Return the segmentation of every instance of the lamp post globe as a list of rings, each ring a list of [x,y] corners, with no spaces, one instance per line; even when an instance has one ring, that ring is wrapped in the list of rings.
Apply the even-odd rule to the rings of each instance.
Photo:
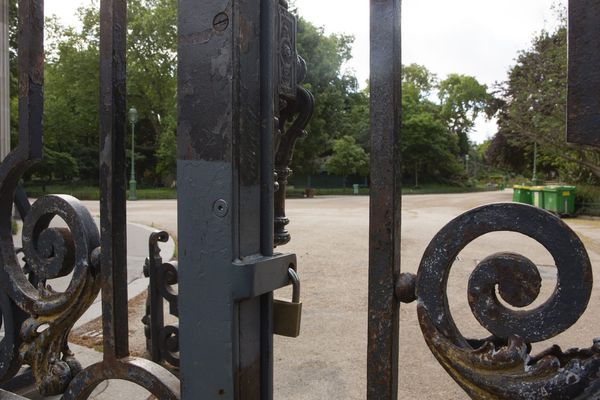
[[[130,123],[134,124],[137,123],[138,119],[138,112],[136,108],[132,107],[132,109],[131,107],[128,113]]]
[[[130,185],[129,200],[137,200],[137,195],[136,191],[137,187],[137,183],[135,179],[135,125],[138,120],[138,111],[133,107],[128,111],[129,121],[131,124],[132,137],[131,160],[131,173],[129,185]]]

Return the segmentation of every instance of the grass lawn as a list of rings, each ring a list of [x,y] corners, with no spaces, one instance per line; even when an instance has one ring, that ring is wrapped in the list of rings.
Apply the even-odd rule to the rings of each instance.
[[[25,185],[24,189],[29,197],[38,198],[48,194],[66,194],[71,195],[81,200],[99,200],[99,187],[87,186],[63,185],[47,185],[45,193],[40,185]],[[472,187],[434,184],[429,184],[416,188],[406,185],[401,192],[405,195],[420,194],[463,193],[485,191],[491,189],[476,186]],[[177,194],[176,189],[168,188],[137,188],[137,200],[146,200],[177,199]],[[353,187],[346,188],[316,188],[316,196],[347,195],[353,195]],[[299,198],[304,197],[305,189],[301,188],[288,188],[287,193],[287,198]],[[359,187],[359,195],[369,195],[369,189],[365,187]]]
[[[67,194],[75,197],[81,200],[99,200],[100,194],[98,187],[88,186],[62,185],[48,185],[45,192],[43,191],[41,186],[29,186],[25,185],[24,189],[29,197],[36,198],[49,194]],[[176,189],[166,188],[137,188],[137,196],[138,200],[176,199],[177,197]]]
[[[402,192],[403,195],[428,194],[466,193],[473,192],[489,191],[490,189],[483,186],[475,186],[471,187],[463,186],[456,186],[436,184],[428,184],[415,188],[409,185],[404,185]],[[319,188],[315,189],[317,196],[340,195],[353,195],[353,188]],[[304,188],[287,189],[287,198],[299,198],[304,197],[305,192]],[[359,187],[359,195],[369,195],[369,189],[365,187]]]

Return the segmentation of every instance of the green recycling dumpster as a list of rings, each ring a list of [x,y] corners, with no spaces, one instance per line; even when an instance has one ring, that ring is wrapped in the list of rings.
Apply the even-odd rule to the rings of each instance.
[[[531,186],[532,205],[539,208],[544,208],[544,186]]]
[[[531,188],[527,186],[520,185],[516,185],[514,186],[513,187],[513,202],[515,202],[527,204],[531,205],[532,203],[532,199]]]
[[[576,187],[572,186],[546,186],[544,189],[544,209],[562,215],[570,215],[574,214],[575,208],[575,193]]]

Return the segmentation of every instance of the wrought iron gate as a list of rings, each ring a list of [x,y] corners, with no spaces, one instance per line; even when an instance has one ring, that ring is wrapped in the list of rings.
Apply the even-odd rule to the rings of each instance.
[[[127,26],[125,0],[101,0],[100,99],[100,162],[101,220],[99,231],[87,210],[72,196],[45,196],[31,205],[17,185],[22,174],[42,157],[43,66],[43,0],[19,0],[19,144],[0,165],[0,305],[5,336],[0,343],[0,381],[9,382],[23,364],[30,366],[38,389],[44,395],[64,393],[63,399],[85,399],[102,380],[125,379],[144,387],[160,399],[270,399],[273,395],[273,291],[290,283],[296,268],[296,255],[275,253],[273,248],[290,242],[285,213],[285,191],[294,144],[312,117],[313,96],[300,86],[307,66],[296,53],[295,20],[285,0],[179,0],[178,171],[179,263],[163,263],[156,243],[168,239],[164,231],[151,236],[145,273],[152,279],[145,323],[153,361],[129,357],[126,270],[125,192],[126,76],[125,49]],[[529,355],[530,343],[548,339],[570,327],[586,308],[592,286],[591,265],[581,241],[559,220],[534,208],[506,203],[477,208],[455,219],[437,234],[425,253],[417,275],[400,274],[400,168],[401,90],[400,0],[371,0],[371,108],[372,142],[368,363],[368,399],[397,399],[399,331],[399,303],[416,301],[419,320],[428,346],[450,375],[474,398],[528,399],[596,398],[600,392],[600,347],[564,352],[554,348],[534,358]],[[465,339],[455,326],[448,309],[445,286],[452,260],[465,245],[485,233],[502,230],[519,232],[538,240],[556,259],[559,279],[554,295],[538,309],[520,313],[507,309],[496,298],[495,287],[511,305],[523,306],[536,297],[539,275],[531,261],[511,253],[494,254],[480,263],[470,278],[469,300],[475,316],[494,337],[477,341]],[[600,114],[600,4],[595,0],[570,0],[569,140],[597,146]],[[67,345],[68,332],[101,290],[103,318],[103,361],[83,369]],[[15,200],[24,221],[23,236],[24,269],[19,262],[10,229],[11,209]],[[72,274],[72,281],[64,293],[54,292],[45,281]],[[163,326],[163,298],[169,301],[170,313],[180,318],[179,325]],[[68,229],[49,227],[55,215],[67,222]],[[180,369],[179,378],[158,364],[163,360]],[[22,398],[2,391],[0,398]],[[179,282],[179,294],[169,287]]]
[[[400,230],[400,184],[397,174],[400,156],[398,137],[393,133],[400,131],[400,83],[400,2],[371,1],[371,106],[373,159],[372,164],[369,306],[368,399],[396,399],[398,386],[399,304],[416,302],[419,322],[426,342],[433,354],[448,373],[473,399],[596,399],[600,394],[600,348],[596,339],[591,348],[562,351],[557,345],[538,355],[531,355],[531,344],[549,339],[570,328],[586,310],[592,287],[592,270],[587,253],[582,243],[566,224],[542,210],[520,204],[493,204],[472,210],[454,219],[435,236],[423,255],[417,275],[399,272]],[[479,340],[464,338],[453,320],[449,309],[446,287],[451,267],[459,252],[472,241],[488,233],[498,231],[518,232],[534,239],[547,249],[554,259],[557,267],[557,284],[551,297],[535,309],[523,311],[506,307],[498,298],[496,289],[505,302],[516,308],[528,306],[538,297],[541,279],[536,265],[523,256],[512,253],[499,253],[491,255],[479,263],[471,275],[468,284],[468,301],[474,316],[493,336]],[[599,142],[600,114],[600,2],[593,0],[569,0],[569,50],[568,141],[597,146]]]

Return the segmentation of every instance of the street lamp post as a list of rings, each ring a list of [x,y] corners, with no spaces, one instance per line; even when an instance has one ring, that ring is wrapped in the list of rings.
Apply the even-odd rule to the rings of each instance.
[[[537,185],[538,183],[537,172],[537,157],[538,153],[537,138],[534,143],[534,155],[533,166],[532,181],[534,185]]]
[[[131,161],[131,172],[130,183],[129,200],[137,200],[137,196],[136,189],[137,183],[135,179],[135,126],[138,120],[138,112],[133,106],[129,111],[129,120],[131,124],[132,138]]]

